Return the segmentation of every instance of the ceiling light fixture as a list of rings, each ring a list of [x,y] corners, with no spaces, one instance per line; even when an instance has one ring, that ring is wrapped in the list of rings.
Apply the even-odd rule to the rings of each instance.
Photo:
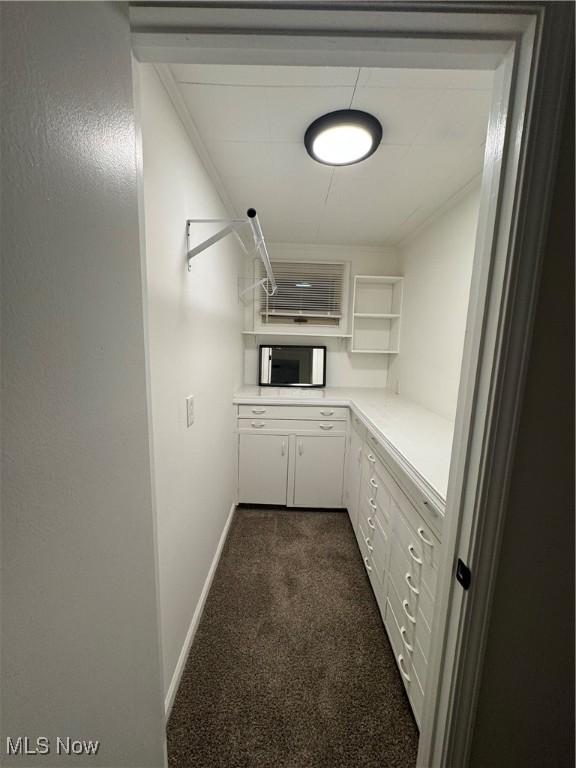
[[[308,128],[305,134],[304,141],[307,152],[316,161],[326,165],[341,166],[357,163],[372,155],[377,149],[382,137],[382,127],[377,118],[370,114],[359,110],[347,109],[332,112],[324,115],[315,120]]]

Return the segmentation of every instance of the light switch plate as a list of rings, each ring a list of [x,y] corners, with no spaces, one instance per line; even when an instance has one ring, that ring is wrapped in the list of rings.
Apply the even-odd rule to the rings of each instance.
[[[186,403],[187,425],[188,428],[193,424],[194,420],[194,396],[192,395],[186,398]]]

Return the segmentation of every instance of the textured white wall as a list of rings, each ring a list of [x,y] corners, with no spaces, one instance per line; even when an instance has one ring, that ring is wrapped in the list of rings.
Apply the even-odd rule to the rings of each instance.
[[[164,765],[164,733],[156,590],[154,529],[149,448],[129,23],[122,6],[108,3],[2,3],[2,432],[3,436],[2,533],[2,755],[5,735],[89,738],[102,742],[98,756],[82,758],[57,755],[5,759],[4,765],[79,765],[154,768]]]
[[[400,251],[405,281],[401,328],[400,355],[391,364],[388,387],[398,390],[401,394],[450,419],[454,418],[456,408],[476,234],[479,203],[479,188],[472,191],[402,247]]]
[[[138,64],[143,150],[148,309],[156,497],[157,503],[164,680],[166,692],[171,681],[215,551],[236,492],[236,443],[232,396],[242,381],[243,351],[242,336],[242,307],[238,299],[238,279],[243,266],[243,256],[234,237],[228,237],[194,258],[190,274],[186,264],[185,222],[187,218],[217,218],[227,215],[153,66]],[[195,422],[189,430],[186,425],[185,397],[195,395]],[[197,227],[194,234],[198,242],[215,230]]]
[[[353,286],[353,278],[355,274],[376,275],[400,275],[398,251],[392,247],[338,246],[315,245],[279,244],[271,243],[269,249],[271,258],[280,260],[343,261],[350,262],[350,283],[348,307],[348,321],[350,326],[351,321]],[[321,344],[327,346],[327,385],[355,387],[362,386],[383,387],[387,385],[389,357],[382,355],[358,354],[350,354],[350,340],[302,337],[302,344]],[[245,336],[245,384],[256,384],[258,379],[258,344],[270,339],[272,343],[298,344],[298,337],[257,337]],[[252,313],[252,305],[247,310]]]

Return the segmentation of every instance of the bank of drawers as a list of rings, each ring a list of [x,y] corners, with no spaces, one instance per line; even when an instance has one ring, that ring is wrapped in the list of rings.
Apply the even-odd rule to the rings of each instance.
[[[411,505],[407,498],[396,491],[391,503],[393,526],[391,540],[389,578],[385,622],[389,635],[398,638],[402,646],[394,650],[398,665],[419,724],[426,686],[428,659],[430,647],[439,560],[440,542]],[[398,660],[401,652],[403,660]]]

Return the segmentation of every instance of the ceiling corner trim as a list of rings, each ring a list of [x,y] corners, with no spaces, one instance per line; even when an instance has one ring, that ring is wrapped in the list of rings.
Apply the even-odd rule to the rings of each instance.
[[[400,252],[436,221],[446,214],[475,189],[479,190],[481,185],[482,177],[482,170],[459,189],[441,205],[437,208],[413,230],[398,240],[395,246]]]

